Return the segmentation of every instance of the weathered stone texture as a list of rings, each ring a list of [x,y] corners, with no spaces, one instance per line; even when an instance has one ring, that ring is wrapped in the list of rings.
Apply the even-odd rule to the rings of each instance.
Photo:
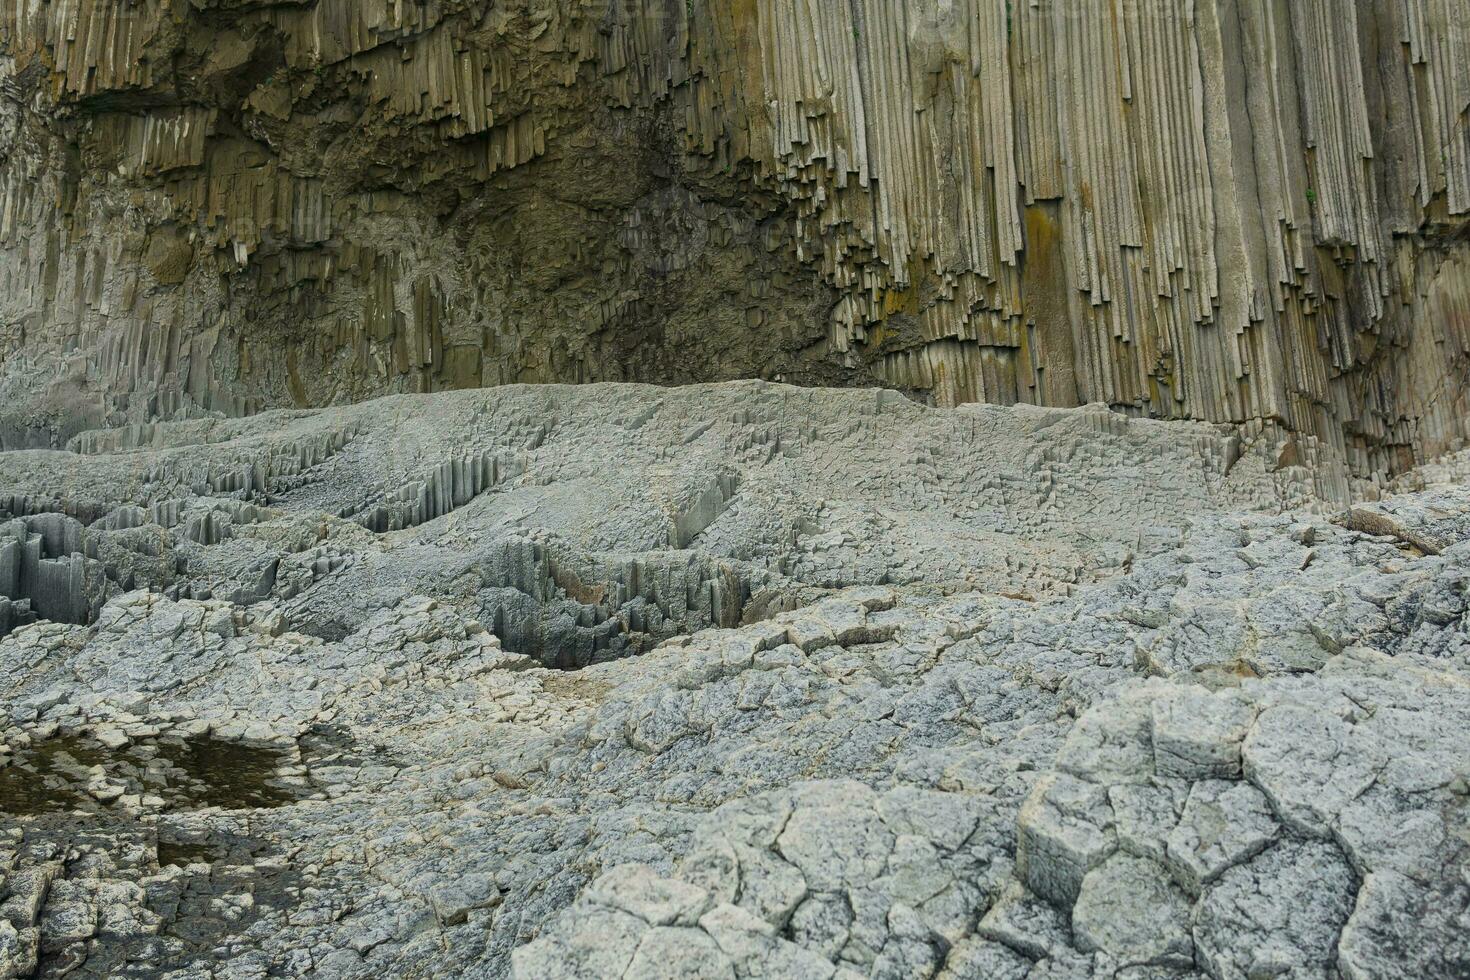
[[[1123,418],[1107,410],[985,406],[932,410],[895,394],[740,382],[709,386],[543,385],[390,397],[366,404],[91,431],[59,451],[0,452],[0,593],[13,607],[0,624],[0,973],[39,978],[679,978],[1337,980],[1464,980],[1470,967],[1470,457],[1418,474],[1427,487],[1325,515],[1302,467],[1279,467],[1280,445],[1242,446],[1227,426]],[[80,593],[61,590],[43,568],[84,573]]]

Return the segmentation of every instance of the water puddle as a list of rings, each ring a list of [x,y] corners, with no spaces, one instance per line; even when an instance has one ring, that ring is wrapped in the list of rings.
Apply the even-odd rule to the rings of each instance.
[[[11,747],[10,753],[0,757],[0,812],[14,816],[76,811],[103,812],[122,799],[155,811],[184,811],[213,807],[229,809],[260,809],[280,807],[304,798],[306,790],[281,780],[280,773],[292,760],[278,747],[204,737],[161,736],[113,749],[84,734],[64,733]]]
[[[91,798],[78,790],[91,766],[99,764],[106,750],[100,743],[76,736],[59,736],[33,743],[4,757],[5,765],[0,768],[0,811],[14,815],[28,815],[71,810],[82,806]]]
[[[174,790],[182,791],[187,799],[199,806],[216,806],[228,809],[265,809],[283,806],[301,798],[301,793],[276,781],[276,773],[289,762],[284,752],[278,749],[205,737],[174,742],[160,742],[158,757],[169,761],[184,777]]]
[[[156,847],[158,864],[161,868],[172,865],[182,869],[197,864],[213,864],[225,856],[227,850],[204,842],[159,839]]]
[[[301,900],[301,873],[275,839],[249,834],[258,811],[287,805],[311,796],[303,742],[266,744],[187,734],[181,729],[135,726],[132,742],[121,729],[14,732],[0,742],[0,839],[5,845],[10,883],[43,882],[7,904],[0,925],[40,936],[9,961],[0,940],[0,975],[59,977],[84,966],[88,976],[196,975],[195,963],[250,932],[261,916],[291,910]],[[344,764],[361,754],[348,732],[326,729],[313,734],[317,749],[331,749]],[[76,918],[78,895],[109,895],[105,914],[91,904],[92,924]],[[102,932],[104,922],[118,924],[111,932]]]

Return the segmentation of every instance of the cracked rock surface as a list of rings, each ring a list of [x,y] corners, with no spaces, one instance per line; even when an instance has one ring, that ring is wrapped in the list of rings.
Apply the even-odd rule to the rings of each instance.
[[[1470,496],[1448,466],[1423,472],[1419,489],[1348,508],[1311,496],[1311,474],[1281,464],[1280,448],[1206,425],[1131,421],[1096,410],[927,409],[888,395],[739,384],[672,390],[616,386],[516,388],[390,399],[355,407],[85,433],[67,451],[0,454],[0,582],[17,613],[0,640],[0,975],[146,977],[435,977],[1456,978],[1470,975]],[[74,592],[56,593],[42,563],[65,563]]]

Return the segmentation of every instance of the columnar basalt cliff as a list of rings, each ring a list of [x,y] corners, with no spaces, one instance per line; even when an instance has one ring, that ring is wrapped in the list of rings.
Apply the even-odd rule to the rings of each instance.
[[[55,444],[96,425],[353,401],[385,393],[546,381],[637,380],[670,383],[761,377],[807,384],[887,385],[945,404],[975,401],[1070,406],[1094,401],[1148,416],[1278,424],[1344,459],[1360,475],[1384,474],[1461,445],[1470,429],[1470,5],[1452,0],[12,0],[0,7],[0,433],[4,447]]]

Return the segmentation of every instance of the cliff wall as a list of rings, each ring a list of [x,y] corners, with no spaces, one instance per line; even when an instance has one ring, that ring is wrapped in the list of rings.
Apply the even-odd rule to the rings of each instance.
[[[71,0],[7,0],[0,16],[0,445],[48,445],[96,425],[359,400],[381,393],[523,382],[625,380],[677,383],[755,377],[825,385],[892,385],[936,402],[1107,403],[1127,413],[1285,427],[1302,435],[1302,451],[1339,454],[1360,475],[1384,474],[1465,443],[1470,412],[1470,5],[1458,0]]]

